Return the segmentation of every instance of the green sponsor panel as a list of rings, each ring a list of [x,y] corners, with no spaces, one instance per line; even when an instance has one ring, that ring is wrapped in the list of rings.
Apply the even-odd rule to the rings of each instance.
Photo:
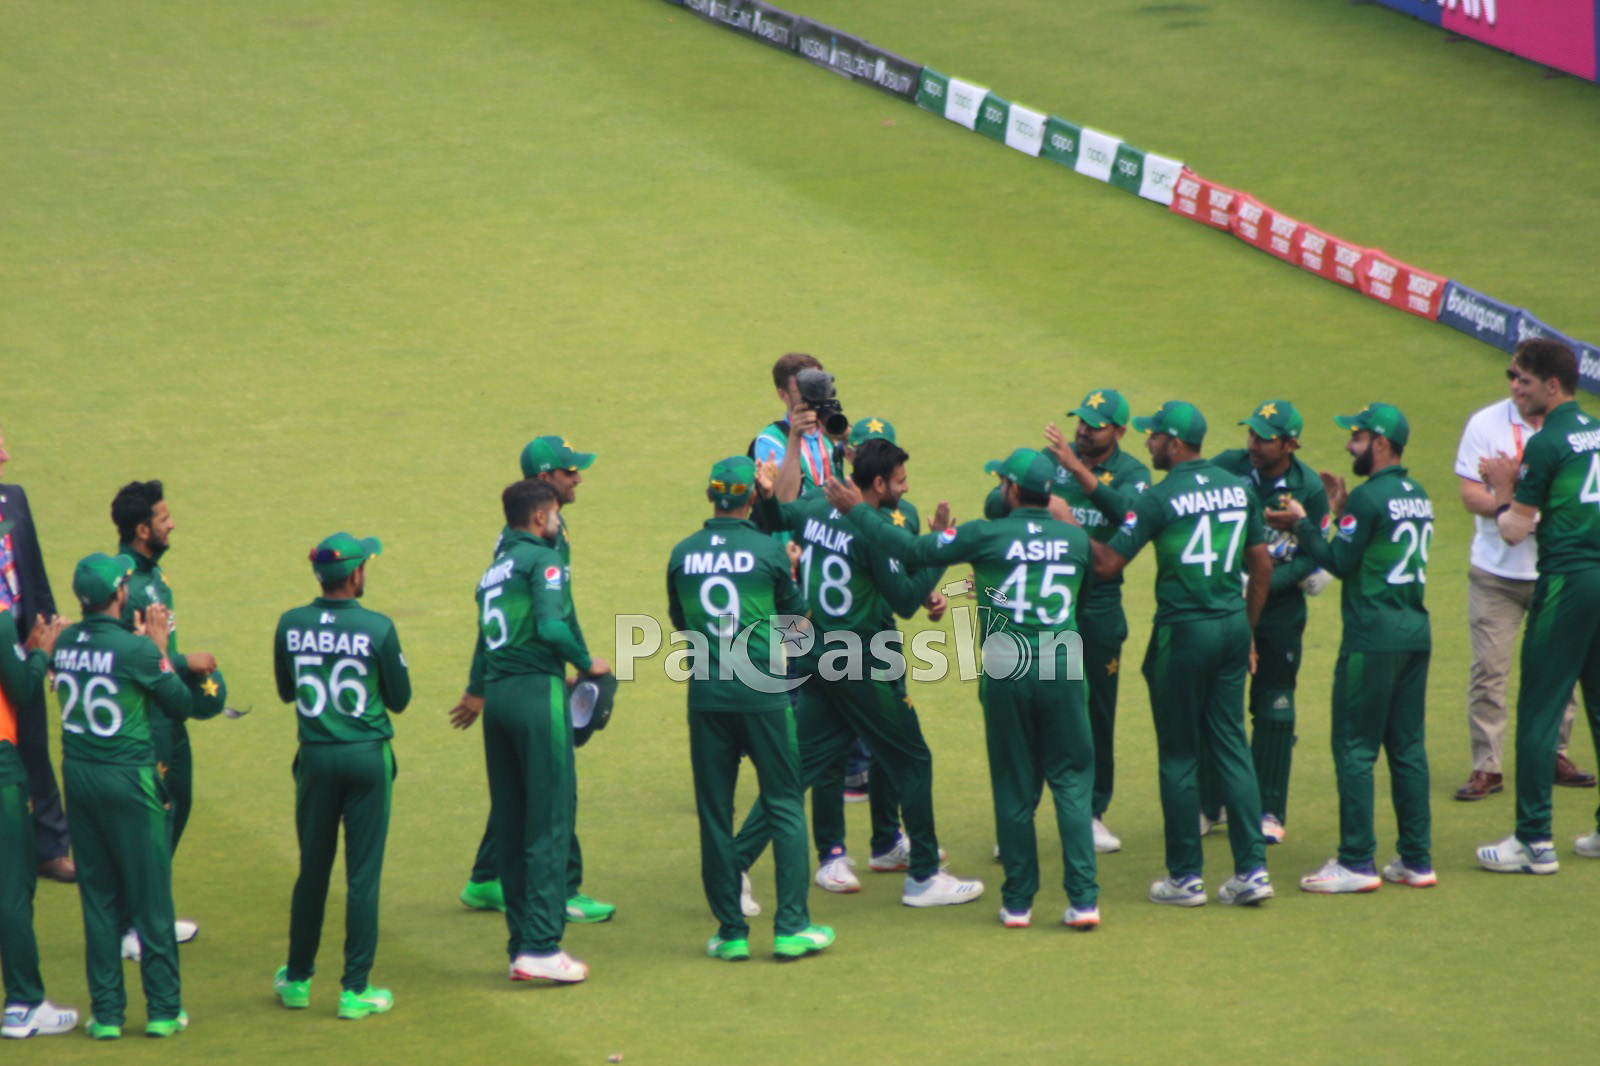
[[[990,91],[977,112],[976,132],[1000,142],[1005,142],[1010,110],[1010,102]]]
[[[1137,195],[1141,189],[1145,160],[1145,152],[1123,142],[1118,146],[1111,170],[1110,184]]]
[[[1040,153],[1042,157],[1072,168],[1076,168],[1081,142],[1081,127],[1055,116],[1050,116],[1046,121],[1043,145]]]
[[[948,97],[949,77],[929,68],[924,67],[919,79],[916,97],[916,105],[944,117]]]

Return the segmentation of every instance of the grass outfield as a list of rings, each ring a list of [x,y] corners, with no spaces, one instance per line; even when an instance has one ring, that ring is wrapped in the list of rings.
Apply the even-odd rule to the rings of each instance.
[[[58,600],[69,600],[72,562],[114,544],[108,500],[131,478],[164,478],[178,529],[169,563],[187,648],[217,653],[247,719],[195,725],[198,801],[175,871],[178,911],[203,923],[182,964],[193,1029],[174,1044],[120,1048],[126,1061],[436,1062],[509,1053],[532,1063],[865,1060],[1405,1060],[1524,1057],[1529,1038],[1593,1047],[1597,865],[1570,858],[1566,841],[1591,828],[1595,794],[1559,790],[1555,823],[1567,868],[1556,878],[1497,878],[1474,869],[1471,847],[1510,831],[1510,797],[1461,806],[1449,794],[1469,770],[1465,732],[1467,517],[1456,504],[1451,461],[1465,415],[1503,393],[1499,352],[1301,273],[1224,236],[648,0],[214,4],[5,1],[0,50],[0,250],[7,478],[29,488]],[[1292,888],[1336,843],[1326,698],[1340,629],[1334,593],[1315,602],[1307,634],[1289,841],[1268,853],[1281,895],[1262,910],[1177,912],[1142,902],[1162,862],[1152,737],[1143,685],[1130,669],[1122,689],[1118,794],[1108,819],[1126,846],[1101,864],[1103,927],[1084,937],[1048,924],[1063,905],[1048,821],[1038,928],[1003,933],[979,713],[973,688],[952,681],[913,690],[936,759],[941,838],[957,872],[990,881],[979,905],[925,913],[899,907],[896,878],[870,877],[859,897],[812,896],[814,918],[838,928],[838,946],[798,967],[714,965],[699,950],[714,928],[701,896],[682,692],[655,673],[625,691],[612,728],[580,755],[587,890],[621,907],[615,923],[572,929],[566,944],[595,974],[581,987],[541,991],[505,982],[503,921],[456,905],[487,807],[479,740],[447,728],[474,635],[471,591],[500,524],[497,498],[529,436],[554,430],[601,454],[570,516],[580,612],[601,655],[612,613],[664,612],[661,577],[670,546],[701,522],[703,473],[772,415],[765,368],[784,350],[816,351],[838,375],[847,412],[890,417],[911,452],[912,499],[975,515],[988,484],[980,462],[1032,441],[1092,386],[1117,385],[1141,412],[1182,396],[1211,417],[1210,451],[1243,443],[1234,421],[1269,394],[1293,398],[1308,416],[1303,458],[1347,471],[1331,416],[1380,398],[1403,406],[1414,428],[1407,464],[1440,505],[1429,597],[1437,625],[1430,698],[1438,890],[1314,899]],[[1600,92],[1379,9],[1330,0],[1173,4],[805,0],[804,12],[1024,103],[1109,130],[1320,226],[1529,309],[1575,337],[1600,338],[1591,276]],[[291,713],[274,700],[268,646],[277,614],[314,594],[304,551],[339,528],[385,538],[367,601],[399,622],[417,691],[395,743],[399,764],[375,982],[395,989],[397,1010],[354,1027],[334,1023],[343,895],[334,893],[311,1012],[288,1014],[272,998],[294,872]],[[86,1007],[76,894],[50,883],[39,887],[37,923],[51,997]],[[77,1035],[6,1047],[5,1062],[70,1064],[105,1055]],[[1151,563],[1137,561],[1128,588],[1130,667],[1148,633]],[[1207,842],[1213,889],[1228,867],[1222,838]],[[865,852],[865,811],[851,810],[855,846]],[[770,865],[755,880],[771,914]]]

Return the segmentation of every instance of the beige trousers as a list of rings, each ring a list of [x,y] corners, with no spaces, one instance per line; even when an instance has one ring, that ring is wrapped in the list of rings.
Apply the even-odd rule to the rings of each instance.
[[[1467,715],[1474,771],[1502,773],[1502,754],[1508,718],[1506,698],[1511,657],[1516,638],[1531,603],[1536,582],[1502,578],[1473,565],[1469,570],[1468,612],[1473,660],[1470,673]],[[1566,752],[1576,709],[1575,698],[1567,704],[1560,731],[1559,752]]]

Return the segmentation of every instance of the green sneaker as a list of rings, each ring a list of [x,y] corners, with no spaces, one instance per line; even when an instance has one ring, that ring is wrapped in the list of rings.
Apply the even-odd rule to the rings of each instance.
[[[776,936],[774,940],[774,954],[779,960],[794,959],[813,953],[820,952],[833,944],[835,938],[833,930],[825,926],[811,925],[798,933],[787,936]]]
[[[338,1018],[346,1020],[358,1020],[373,1014],[384,1013],[392,1009],[393,997],[390,990],[369,987],[359,993],[344,989],[341,994]]]
[[[85,1028],[89,1036],[95,1040],[111,1040],[120,1039],[122,1032],[122,1026],[99,1023],[92,1015],[86,1019]]]
[[[566,904],[566,919],[568,923],[583,924],[599,923],[611,920],[616,911],[615,905],[598,901],[580,893],[567,899]]]
[[[290,981],[287,977],[287,965],[277,970],[273,980],[273,989],[283,1006],[292,1009],[304,1009],[309,1007],[310,978],[300,981]]]
[[[719,936],[713,936],[706,945],[706,954],[710,957],[726,961],[745,961],[751,958],[747,939],[735,939],[725,940]]]
[[[497,880],[478,882],[469,881],[459,896],[461,902],[470,909],[479,910],[492,910],[504,912],[506,908],[501,883]]]
[[[186,1012],[181,1010],[175,1018],[148,1021],[144,1032],[148,1038],[167,1038],[187,1029],[189,1020]]]

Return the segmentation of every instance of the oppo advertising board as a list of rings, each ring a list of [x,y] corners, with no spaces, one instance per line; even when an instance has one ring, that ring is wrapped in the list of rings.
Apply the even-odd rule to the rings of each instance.
[[[1549,67],[1593,81],[1600,80],[1600,0],[1376,0],[1382,4],[1452,32]]]

